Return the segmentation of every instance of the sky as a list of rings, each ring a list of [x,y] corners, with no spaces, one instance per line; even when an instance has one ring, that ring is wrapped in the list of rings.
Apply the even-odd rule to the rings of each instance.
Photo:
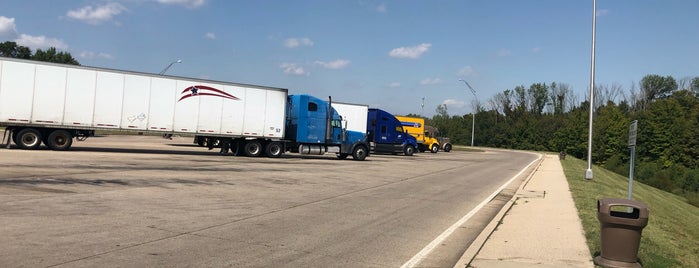
[[[268,0],[245,1],[229,0],[0,0],[0,42],[13,41],[35,50],[52,47],[71,53],[82,65],[157,74],[176,61],[167,71],[167,75],[285,88],[292,94],[309,94],[322,98],[332,95],[333,101],[363,104],[399,115],[418,114],[431,117],[439,104],[446,104],[449,115],[461,115],[474,112],[475,99],[488,110],[488,102],[497,94],[520,85],[527,87],[534,83],[566,83],[580,101],[589,98],[592,38],[593,1],[573,0],[483,0],[427,1],[407,0],[385,1],[363,0]],[[647,74],[671,75],[676,79],[699,76],[699,15],[699,0],[598,0],[596,9],[595,84],[605,86],[618,85],[627,93]],[[466,81],[474,88],[475,96],[460,79]]]

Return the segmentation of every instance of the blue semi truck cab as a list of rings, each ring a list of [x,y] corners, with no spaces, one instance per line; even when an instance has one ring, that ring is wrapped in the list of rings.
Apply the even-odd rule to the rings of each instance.
[[[367,139],[372,150],[377,153],[388,153],[395,154],[402,153],[407,156],[412,156],[418,146],[416,138],[410,135],[404,130],[401,122],[393,115],[383,110],[375,108],[371,108],[368,110],[367,121]]]
[[[347,130],[346,123],[343,119],[331,105],[333,100],[325,101],[312,96],[303,94],[304,95],[289,95],[287,98],[286,125],[285,134],[286,146],[289,151],[305,154],[321,155],[327,153],[335,153],[339,159],[344,159],[351,155],[354,160],[364,160],[369,154],[369,148],[365,134],[360,132]]]

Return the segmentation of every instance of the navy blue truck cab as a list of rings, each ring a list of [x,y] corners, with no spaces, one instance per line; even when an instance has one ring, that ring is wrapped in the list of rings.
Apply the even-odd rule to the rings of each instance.
[[[287,104],[285,138],[287,142],[287,147],[290,151],[305,154],[321,155],[325,153],[335,153],[339,159],[344,159],[351,155],[354,160],[364,160],[369,154],[369,147],[366,140],[366,134],[359,132],[346,130],[346,123],[331,105],[331,99],[327,102],[318,98],[308,95],[289,95],[287,98]]]
[[[376,153],[388,153],[395,154],[402,153],[407,156],[412,156],[418,145],[415,137],[411,136],[404,130],[401,122],[393,115],[383,110],[375,108],[371,108],[368,110],[367,131],[367,139],[370,145],[370,148]]]

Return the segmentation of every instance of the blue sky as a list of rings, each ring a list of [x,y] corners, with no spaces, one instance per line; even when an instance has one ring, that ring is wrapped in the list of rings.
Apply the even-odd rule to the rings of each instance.
[[[76,1],[0,0],[0,41],[14,41],[34,49],[53,46],[71,53],[82,65],[156,73],[178,58],[183,61],[171,67],[166,74],[286,88],[293,94],[306,93],[323,98],[331,95],[335,101],[366,104],[396,114],[423,113],[421,103],[424,96],[424,115],[433,116],[437,105],[445,103],[451,116],[473,112],[473,97],[459,78],[467,81],[475,88],[480,103],[489,109],[487,101],[503,90],[539,82],[568,84],[581,101],[589,94],[592,17],[592,1],[546,0],[443,1],[303,0],[218,1],[214,0],[148,0]],[[597,8],[596,84],[609,86],[617,83],[626,93],[646,74],[672,75],[678,80],[699,75],[698,0],[598,0]]]

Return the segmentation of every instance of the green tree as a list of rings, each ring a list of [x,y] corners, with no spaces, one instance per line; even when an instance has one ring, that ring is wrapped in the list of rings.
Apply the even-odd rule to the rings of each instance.
[[[57,52],[56,48],[52,47],[45,51],[38,49],[31,58],[33,60],[49,62],[61,63],[65,64],[80,65],[77,60],[73,58],[71,54],[67,52]]]
[[[691,80],[690,87],[690,88],[698,98],[699,96],[699,77],[695,77]]]
[[[671,76],[662,77],[662,76],[654,74],[644,76],[641,81],[641,89],[644,93],[647,102],[657,99],[666,98],[670,96],[675,89],[677,91],[678,85],[675,79]]]
[[[11,58],[30,59],[32,55],[31,49],[27,47],[23,46],[19,46],[16,42],[7,41],[0,43],[0,56],[9,57]]]
[[[533,114],[537,115],[541,115],[545,106],[546,106],[548,99],[548,93],[549,87],[544,83],[534,83],[529,87],[528,92],[530,103],[530,109]]]
[[[59,52],[53,47],[46,50],[38,49],[33,54],[30,48],[18,45],[16,42],[7,41],[0,43],[0,56],[14,58],[27,59],[39,61],[59,63],[65,64],[80,65],[78,61],[68,52]]]

